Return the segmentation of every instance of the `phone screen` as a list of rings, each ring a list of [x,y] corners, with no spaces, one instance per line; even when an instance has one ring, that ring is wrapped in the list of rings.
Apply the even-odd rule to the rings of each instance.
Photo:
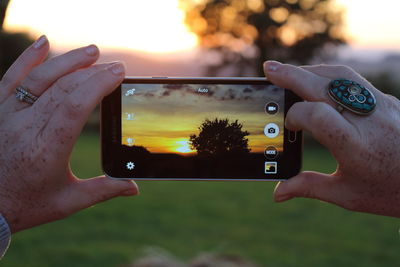
[[[133,178],[178,179],[279,179],[283,173],[280,169],[288,169],[283,161],[285,153],[285,138],[288,134],[284,127],[285,105],[288,101],[286,91],[268,82],[244,81],[239,82],[226,80],[222,83],[211,81],[190,83],[177,80],[157,83],[148,81],[122,83],[119,89],[120,105],[119,157],[121,161],[119,167],[125,175]]]

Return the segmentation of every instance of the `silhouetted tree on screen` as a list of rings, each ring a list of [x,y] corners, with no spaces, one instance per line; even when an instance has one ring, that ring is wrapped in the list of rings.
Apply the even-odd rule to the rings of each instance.
[[[206,57],[209,65],[208,75],[218,75],[219,71],[227,67],[234,67],[235,75],[252,74],[263,75],[262,68],[262,63],[268,59],[304,64],[310,61],[314,56],[327,56],[333,53],[334,49],[328,49],[344,42],[343,27],[343,10],[336,5],[334,0],[202,0],[181,0],[181,4],[186,13],[186,22],[190,29],[199,37],[201,46],[209,51]]]
[[[248,139],[244,137],[249,136],[249,132],[242,130],[243,125],[236,120],[236,121],[230,123],[228,119],[219,119],[217,118],[213,120],[206,119],[199,128],[199,134],[198,136],[194,134],[190,136],[190,140],[191,148],[196,150],[199,155],[213,155],[238,154],[250,152],[248,145]]]

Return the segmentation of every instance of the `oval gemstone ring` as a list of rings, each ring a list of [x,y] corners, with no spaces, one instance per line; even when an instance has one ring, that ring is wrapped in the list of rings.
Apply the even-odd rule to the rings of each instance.
[[[356,114],[363,115],[367,115],[371,114],[374,110],[376,106],[376,98],[370,90],[356,82],[350,80],[344,79],[335,79],[330,82],[328,90],[328,94],[334,102],[335,101],[338,105],[338,111],[343,111],[341,110],[346,109]]]

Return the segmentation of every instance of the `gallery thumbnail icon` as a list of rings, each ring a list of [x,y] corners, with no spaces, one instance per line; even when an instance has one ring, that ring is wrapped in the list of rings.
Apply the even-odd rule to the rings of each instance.
[[[276,174],[277,172],[277,162],[265,162],[265,174]]]

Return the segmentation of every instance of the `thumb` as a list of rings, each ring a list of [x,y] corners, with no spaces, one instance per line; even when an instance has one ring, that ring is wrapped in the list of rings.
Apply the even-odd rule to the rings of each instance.
[[[69,207],[65,207],[67,213],[72,213],[94,205],[95,204],[101,202],[120,196],[131,196],[139,194],[139,190],[137,184],[132,180],[115,180],[102,176],[93,178],[89,179],[78,179],[68,188],[67,193],[64,197],[63,202]]]
[[[303,172],[296,176],[286,181],[278,183],[274,191],[274,198],[275,202],[282,202],[286,201],[295,197],[299,197],[312,198],[333,203],[338,203],[335,201],[339,196],[335,195],[338,193],[334,186],[334,176],[315,172]]]

